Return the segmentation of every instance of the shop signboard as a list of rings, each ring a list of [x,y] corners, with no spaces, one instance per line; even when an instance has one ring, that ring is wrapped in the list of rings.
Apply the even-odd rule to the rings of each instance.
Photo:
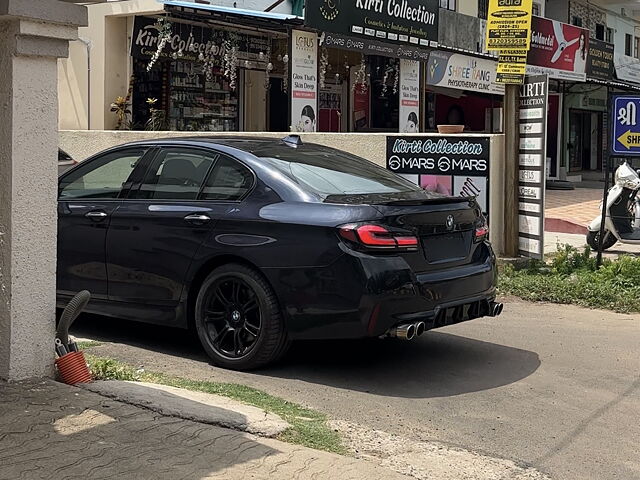
[[[635,84],[640,84],[640,60],[629,56],[614,54],[616,77],[620,80]]]
[[[613,112],[611,116],[614,120],[613,129],[613,137],[611,142],[613,155],[636,156],[640,155],[640,96],[616,95],[612,97]]]
[[[329,48],[337,48],[352,51],[366,55],[374,55],[413,60],[420,61],[428,61],[430,50],[410,45],[394,45],[364,38],[358,38],[350,36],[328,32],[323,32],[320,37],[319,46]]]
[[[610,80],[613,78],[614,68],[614,45],[597,39],[590,38],[589,41],[587,60],[586,74],[590,77],[605,80]]]
[[[426,82],[430,85],[469,91],[502,95],[504,91],[504,86],[495,82],[496,62],[492,60],[477,58],[455,53],[440,51],[432,51],[427,66]]]
[[[171,34],[159,55],[160,58],[171,58],[174,54],[184,61],[197,61],[202,54],[215,60],[221,61],[225,52],[224,46],[226,41],[231,40],[236,44],[239,60],[250,60],[258,62],[260,52],[266,52],[270,46],[268,38],[259,36],[235,33],[183,23],[173,22],[171,26]],[[134,58],[143,59],[151,59],[156,54],[160,37],[160,26],[156,18],[136,16],[134,20],[131,45],[131,54]]]
[[[582,82],[586,81],[586,70],[589,47],[589,30],[549,19],[534,16],[532,23],[531,46],[527,59],[527,75],[547,74],[549,78]]]
[[[291,130],[297,132],[315,132],[317,123],[318,101],[318,87],[317,83],[318,75],[318,39],[315,32],[292,30],[291,35],[290,82],[292,95],[291,100]]]
[[[419,126],[420,104],[420,62],[404,59],[400,59],[400,66],[399,91],[399,124],[400,132],[407,133],[417,133],[420,131]]]
[[[425,47],[437,47],[438,37],[439,1],[433,0],[307,0],[305,6],[305,25],[321,31],[353,36],[362,39],[373,39],[388,43],[411,45]]]
[[[530,38],[529,34],[531,21],[532,9],[532,0],[489,0],[487,24],[487,50],[520,50],[525,52],[529,49]]]
[[[404,177],[427,190],[455,196],[475,197],[484,214],[488,217],[489,205],[490,137],[422,136],[386,136],[386,163],[387,169]]]
[[[544,219],[546,152],[548,89],[548,75],[526,76],[520,92],[519,127],[520,136],[519,153],[519,251],[521,255],[528,257],[542,259],[544,254]]]

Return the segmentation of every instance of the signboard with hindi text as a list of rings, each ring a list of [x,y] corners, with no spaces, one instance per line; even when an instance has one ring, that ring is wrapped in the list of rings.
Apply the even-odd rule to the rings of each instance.
[[[611,114],[613,121],[613,137],[611,142],[613,155],[635,156],[640,155],[640,96],[616,95],[612,97],[613,112]]]
[[[544,255],[544,219],[546,168],[547,107],[548,103],[548,77],[543,75],[525,77],[524,84],[520,87],[519,120],[520,143],[519,148],[519,250],[521,255],[532,258],[542,259]]]

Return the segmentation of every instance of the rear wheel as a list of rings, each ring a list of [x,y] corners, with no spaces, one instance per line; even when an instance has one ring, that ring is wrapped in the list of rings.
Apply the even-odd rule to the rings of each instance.
[[[286,351],[289,343],[275,295],[266,280],[257,272],[245,266],[237,264],[228,264],[216,269],[206,278],[197,297],[195,322],[198,336],[205,350],[216,365],[226,368],[241,370],[253,369],[275,361]]]
[[[586,239],[588,245],[595,251],[597,251],[599,243],[600,231],[588,231]],[[604,241],[602,247],[602,251],[606,250],[610,248],[617,242],[617,238],[608,230],[604,234]]]

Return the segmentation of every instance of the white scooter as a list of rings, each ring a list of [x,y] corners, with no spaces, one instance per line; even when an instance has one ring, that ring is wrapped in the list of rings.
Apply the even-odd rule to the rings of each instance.
[[[610,248],[617,242],[632,244],[640,244],[640,200],[638,196],[640,189],[640,175],[625,161],[615,172],[615,184],[608,190],[606,208],[606,217],[602,248],[604,250]],[[588,244],[592,249],[597,250],[599,242],[601,219],[601,214],[599,214],[589,225],[586,239]]]

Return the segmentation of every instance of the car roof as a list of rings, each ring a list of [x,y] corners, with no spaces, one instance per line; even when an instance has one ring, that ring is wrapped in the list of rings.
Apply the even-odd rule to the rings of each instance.
[[[301,142],[298,145],[306,150],[334,150],[329,147],[311,143],[304,143],[295,135],[280,138],[276,137],[240,136],[227,137],[221,136],[200,136],[168,137],[144,140],[129,143],[119,146],[150,145],[184,145],[221,146],[233,148],[242,151],[260,156],[260,153],[275,153],[279,148],[288,150],[294,147],[293,142]]]

